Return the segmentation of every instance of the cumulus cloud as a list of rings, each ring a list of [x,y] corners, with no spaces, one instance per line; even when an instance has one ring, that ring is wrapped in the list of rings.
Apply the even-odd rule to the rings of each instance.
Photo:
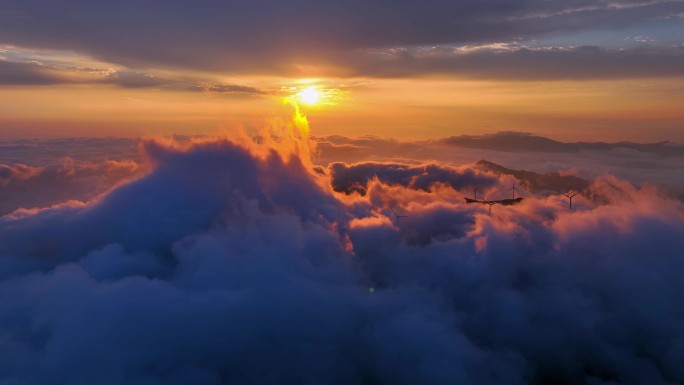
[[[485,188],[496,184],[497,179],[494,175],[484,173],[470,167],[464,167],[458,168],[433,164],[411,165],[392,163],[364,162],[350,165],[343,163],[331,163],[328,168],[332,186],[336,191],[347,193],[355,191],[365,195],[368,183],[371,179],[376,179],[383,183],[391,185],[400,185],[414,189],[428,190],[436,184],[444,184],[456,189],[473,188],[480,187]]]
[[[291,145],[276,149],[245,140],[207,139],[183,144],[152,140],[143,142],[143,150],[154,170],[87,203],[67,203],[37,210],[19,210],[0,218],[0,378],[5,383],[138,384],[185,383],[411,384],[676,383],[684,382],[684,316],[681,311],[684,228],[683,205],[650,188],[639,188],[614,177],[599,178],[591,189],[612,197],[609,205],[598,205],[580,196],[575,210],[569,212],[562,198],[528,196],[520,206],[495,206],[490,216],[484,206],[466,204],[451,187],[478,177],[495,184],[492,175],[455,168],[439,174],[447,182],[426,189],[432,167],[391,165],[366,183],[365,196],[335,193],[329,176],[318,171]],[[368,165],[337,165],[328,169],[363,175]]]

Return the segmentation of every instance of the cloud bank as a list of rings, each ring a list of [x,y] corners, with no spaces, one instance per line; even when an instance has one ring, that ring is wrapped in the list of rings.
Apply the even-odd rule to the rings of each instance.
[[[0,216],[19,208],[42,207],[60,203],[69,200],[87,201],[104,192],[123,180],[130,179],[143,173],[144,167],[140,164],[133,161],[105,161],[101,163],[79,162],[67,157],[62,159],[59,164],[45,167],[36,167],[20,164],[9,165],[0,163]]]
[[[241,73],[309,76],[313,73],[332,76],[405,76],[447,74],[470,77],[539,79],[566,78],[681,76],[682,53],[676,44],[660,43],[650,49],[613,50],[581,46],[615,31],[612,40],[624,44],[621,34],[630,28],[640,32],[663,28],[681,32],[678,23],[684,10],[684,2],[677,0],[635,1],[607,1],[585,0],[561,1],[478,0],[458,1],[434,0],[427,2],[403,1],[351,1],[331,3],[306,0],[283,2],[268,0],[240,4],[212,1],[192,5],[183,1],[153,1],[143,4],[130,0],[95,5],[85,0],[73,0],[48,5],[41,1],[7,0],[0,7],[0,43],[16,46],[80,52],[107,62],[137,69],[159,68],[200,70],[221,73]],[[512,44],[522,41],[522,48],[494,54],[484,51],[452,56],[453,47],[464,49],[493,44]],[[536,41],[576,33],[589,35],[584,43],[551,45],[539,51]]]
[[[224,94],[241,97],[254,97],[270,95],[277,95],[281,93],[279,89],[262,89],[254,87],[211,80],[206,77],[199,77],[164,75],[158,75],[151,72],[144,72],[118,68],[99,68],[67,67],[52,65],[48,65],[35,61],[26,62],[5,60],[0,57],[0,86],[14,87],[25,86],[74,85],[82,85],[86,84],[110,86],[127,89],[158,89],[170,91],[201,92]]]
[[[684,314],[681,310],[684,233],[683,205],[652,189],[637,187],[613,177],[599,178],[590,188],[612,198],[609,205],[598,205],[580,196],[571,212],[563,199],[528,196],[522,205],[493,208],[491,217],[480,205],[467,205],[452,187],[478,177],[503,191],[508,184],[480,171],[452,169],[446,176],[426,167],[392,165],[386,178],[367,178],[366,165],[331,166],[360,176],[366,195],[335,193],[328,175],[317,171],[294,145],[281,150],[243,140],[216,139],[183,144],[147,140],[141,147],[153,170],[87,203],[68,202],[45,209],[19,210],[0,218],[0,381],[10,384],[220,384],[225,383],[296,384],[548,384],[553,383],[620,384],[671,384],[684,382]],[[396,178],[412,183],[389,183]]]
[[[533,193],[545,195],[572,190],[584,190],[591,180],[609,173],[639,185],[655,184],[684,200],[684,180],[677,171],[684,165],[681,145],[667,142],[653,143],[568,143],[522,133],[504,132],[490,135],[452,137],[436,140],[406,142],[382,137],[353,137],[333,136],[312,138],[317,148],[313,162],[319,166],[318,171],[328,175],[335,191],[365,193],[369,179],[378,178],[384,183],[429,190],[436,181],[460,191],[469,197],[473,196],[473,188],[477,187],[481,193],[504,175],[513,176],[521,187]],[[22,208],[44,207],[70,200],[87,201],[124,181],[141,175],[150,170],[150,165],[138,151],[139,139],[111,138],[68,138],[37,140],[0,141],[0,213],[4,214]],[[172,140],[186,144],[201,137],[174,136]]]
[[[363,162],[399,163],[410,165],[427,163],[464,165],[486,160],[504,166],[523,180],[526,171],[544,175],[554,174],[561,178],[544,178],[537,183],[531,180],[529,184],[533,190],[541,190],[547,182],[564,185],[568,188],[579,188],[580,181],[568,180],[571,175],[589,181],[606,174],[615,175],[639,185],[656,184],[684,199],[684,178],[679,171],[684,167],[683,148],[681,144],[668,142],[646,143],[620,142],[615,143],[593,142],[561,142],[548,138],[517,132],[501,132],[496,134],[478,135],[465,135],[440,139],[409,142],[375,136],[357,137],[334,136],[315,138],[318,147],[316,162],[322,165],[338,162],[351,164]]]

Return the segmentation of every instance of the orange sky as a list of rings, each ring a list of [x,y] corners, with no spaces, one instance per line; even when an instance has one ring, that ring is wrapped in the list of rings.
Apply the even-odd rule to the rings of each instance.
[[[332,97],[324,97],[321,104],[303,107],[311,122],[314,135],[375,135],[411,139],[432,138],[464,134],[478,134],[509,130],[532,132],[560,139],[625,140],[648,141],[668,140],[684,141],[684,110],[680,107],[684,96],[684,80],[542,81],[532,82],[441,79],[320,79],[302,83],[296,79],[246,78],[229,80],[233,83],[254,84],[271,89],[279,89],[285,84],[298,90],[313,84],[323,91],[329,89],[337,91]],[[93,84],[0,88],[0,139],[69,136],[138,136],[164,134],[208,134],[239,128],[249,130],[276,116],[289,113],[288,107],[279,102],[283,95],[242,95],[141,88],[125,88]]]
[[[560,140],[607,141],[684,141],[684,0],[546,1],[411,0],[322,2],[313,0],[245,2],[220,1],[193,3],[181,0],[96,2],[81,0],[58,2],[8,0],[0,6],[0,139],[77,136],[139,136],[163,134],[209,134],[239,128],[251,130],[280,115],[291,113],[280,101],[312,85],[324,93],[323,104],[305,107],[314,135],[372,135],[417,139],[508,131],[529,132]]]

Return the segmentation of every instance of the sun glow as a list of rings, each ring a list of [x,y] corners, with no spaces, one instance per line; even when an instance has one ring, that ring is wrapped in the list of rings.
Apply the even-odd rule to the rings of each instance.
[[[298,93],[297,96],[301,101],[307,104],[311,105],[316,104],[319,100],[321,95],[319,91],[314,87],[310,87]]]

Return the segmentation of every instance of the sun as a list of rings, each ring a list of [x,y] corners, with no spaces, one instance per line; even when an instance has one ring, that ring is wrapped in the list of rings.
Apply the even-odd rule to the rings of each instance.
[[[321,95],[319,91],[314,87],[310,87],[298,93],[297,96],[300,100],[307,104],[311,105],[316,104],[319,100]]]

